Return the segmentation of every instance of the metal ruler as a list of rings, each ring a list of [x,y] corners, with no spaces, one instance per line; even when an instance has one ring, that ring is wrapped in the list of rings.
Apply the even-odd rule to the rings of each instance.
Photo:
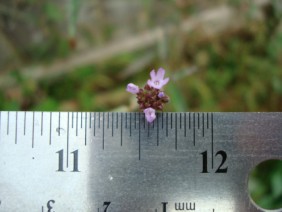
[[[0,211],[9,212],[17,211],[30,212],[61,212],[66,211],[85,212],[155,212],[191,211],[206,212],[238,212],[261,211],[251,200],[247,191],[248,177],[251,169],[260,162],[270,159],[282,159],[282,113],[158,113],[157,118],[151,125],[146,122],[142,113],[80,112],[23,112],[1,111],[0,119]]]

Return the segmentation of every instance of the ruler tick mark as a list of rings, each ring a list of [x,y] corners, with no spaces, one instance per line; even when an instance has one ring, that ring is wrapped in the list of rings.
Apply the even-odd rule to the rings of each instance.
[[[78,136],[78,111],[76,114],[76,136]]]
[[[72,129],[73,127],[73,122],[74,116],[74,112],[72,112]]]
[[[118,127],[118,113],[116,113],[116,130]]]
[[[184,136],[186,137],[187,136],[186,133],[186,119],[187,117],[185,112],[184,117]]]
[[[193,113],[193,143],[195,147],[195,113]]]
[[[50,112],[50,123],[49,136],[49,145],[51,145],[52,135],[52,112]]]
[[[58,136],[60,136],[60,132],[61,130],[60,125],[61,113],[59,112],[58,125],[58,130],[57,128]]]
[[[200,117],[199,113],[197,113],[198,121],[198,130],[200,127]]]
[[[67,156],[66,165],[68,169],[69,159],[69,113],[68,111],[67,122]],[[73,115],[73,113],[71,114]],[[73,116],[72,117],[73,120]]]
[[[180,130],[182,127],[182,113],[180,113]]]
[[[33,111],[32,115],[33,113],[33,118],[32,131],[32,148],[34,148],[34,122],[35,118],[35,114]]]
[[[157,115],[157,146],[159,146],[159,113],[155,114]]]
[[[178,146],[177,139],[177,113],[175,113],[175,150],[177,150],[177,144]]]
[[[83,113],[81,111],[80,115],[81,113],[81,130],[83,127]]]
[[[138,145],[139,149],[138,147],[139,160],[141,160],[141,122],[140,124],[141,119],[141,115],[139,112],[139,130],[138,141]]]
[[[171,112],[170,116],[171,115],[170,119],[172,120],[170,120],[171,124],[171,130],[173,127],[173,122],[172,124],[173,118],[173,114]]]
[[[17,144],[17,132],[18,118],[18,112],[16,112],[16,120],[15,133],[15,144]]]
[[[202,113],[202,134],[203,132],[202,136],[204,137],[205,130],[203,129],[205,128],[204,125],[205,127],[204,122],[204,113]]]
[[[9,115],[10,117],[9,112],[8,110],[7,117],[7,135],[9,135]]]
[[[168,113],[166,113],[166,136],[168,136]]]
[[[163,113],[161,113],[162,119],[162,130],[163,128],[163,121],[164,123]]]
[[[125,115],[125,129],[127,129],[127,112]]]
[[[209,113],[205,114],[207,115],[206,122],[207,120],[207,129],[209,129]]]
[[[214,167],[214,149],[213,134],[213,113],[211,113],[211,144],[212,158],[211,157],[212,161],[212,170]]]
[[[41,137],[43,134],[43,112],[41,112]]]
[[[129,116],[130,120],[129,128],[130,126],[130,138],[131,136],[131,131],[132,125],[131,127],[132,123],[132,119],[131,121],[132,117],[132,114],[130,112]]]
[[[135,130],[136,128],[136,120],[137,122],[136,117],[136,113],[137,115],[136,111],[134,114],[135,124]]]
[[[87,112],[85,112],[85,147],[87,144]]]
[[[122,134],[123,130],[122,132],[123,126],[123,113],[121,113],[121,127],[120,125],[121,131],[121,147],[123,143],[122,137]]]
[[[98,120],[99,118],[98,123],[98,127],[100,130],[100,122],[101,116],[100,118],[101,115],[99,111],[98,114]]]
[[[109,129],[109,111],[107,114],[107,129]]]
[[[102,130],[102,141],[103,151],[104,149],[105,142],[104,139],[104,118],[105,120],[104,114],[106,113],[103,113],[103,121],[102,125],[103,123]]]
[[[96,114],[95,111],[93,115],[94,117],[94,121],[93,132],[93,136],[95,136],[96,132]]]
[[[189,118],[188,116],[189,120],[189,129],[191,129],[191,113],[189,111]]]
[[[114,116],[113,111],[111,114],[112,118],[111,116],[112,120],[112,136],[113,138],[114,127],[113,123],[114,125]]]
[[[89,127],[91,130],[92,125],[91,127],[92,123],[92,112],[90,112],[89,115],[90,115],[89,120]]]

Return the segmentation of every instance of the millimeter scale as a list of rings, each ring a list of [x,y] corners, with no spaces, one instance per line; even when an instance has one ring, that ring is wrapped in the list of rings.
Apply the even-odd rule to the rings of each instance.
[[[155,212],[193,211],[204,212],[232,212],[267,211],[260,208],[253,202],[248,193],[248,180],[250,172],[255,166],[263,161],[271,159],[282,159],[282,113],[223,113],[219,112],[211,113],[172,113],[168,112],[158,113],[155,122],[147,124],[143,113],[95,112],[31,112],[1,111],[0,119],[0,211],[9,212],[19,211],[36,212],[61,212],[66,211],[85,212]]]

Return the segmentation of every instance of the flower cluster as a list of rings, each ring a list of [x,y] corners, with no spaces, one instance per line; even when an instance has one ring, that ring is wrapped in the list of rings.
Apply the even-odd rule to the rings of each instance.
[[[129,83],[126,90],[131,93],[136,95],[137,101],[139,105],[140,110],[142,110],[145,114],[146,120],[150,123],[154,121],[156,117],[156,110],[161,110],[162,112],[164,104],[168,102],[169,98],[164,92],[160,90],[164,85],[168,83],[169,79],[170,78],[164,78],[165,72],[164,68],[160,68],[159,70],[158,68],[157,74],[154,69],[150,73],[151,79],[148,80],[146,86],[145,84],[144,88],[140,88],[132,83]]]

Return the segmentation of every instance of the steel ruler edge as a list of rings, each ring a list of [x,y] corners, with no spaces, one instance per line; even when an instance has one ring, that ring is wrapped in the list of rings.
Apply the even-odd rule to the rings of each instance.
[[[48,112],[0,111],[0,211],[89,211],[93,212],[132,211],[160,212],[183,211],[217,212],[222,211],[267,211],[256,206],[249,196],[247,189],[249,172],[256,165],[263,161],[271,159],[282,159],[282,113],[278,112],[267,113],[211,112],[172,112],[158,113],[157,118],[152,124],[148,124],[143,113],[101,112]]]

